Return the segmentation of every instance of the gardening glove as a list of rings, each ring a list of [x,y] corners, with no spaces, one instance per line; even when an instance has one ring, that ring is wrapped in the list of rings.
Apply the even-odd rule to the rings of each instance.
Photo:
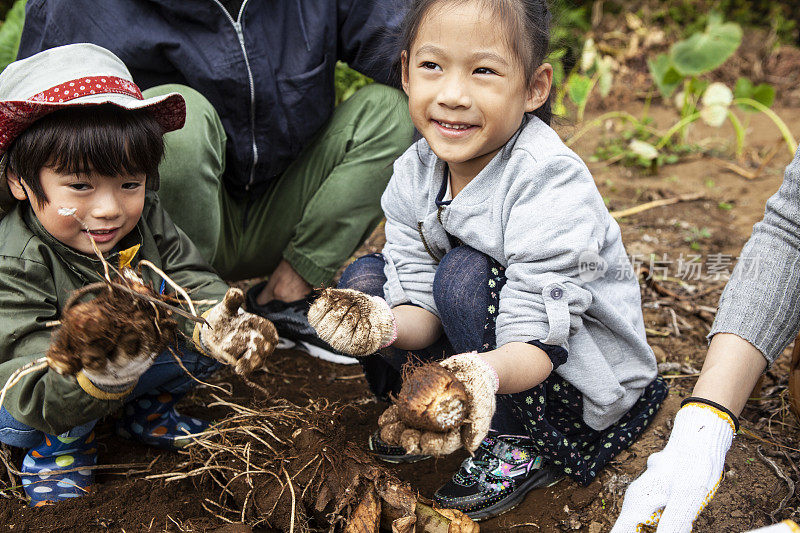
[[[665,448],[649,457],[646,471],[630,485],[626,492],[621,513],[611,533],[633,533],[641,530],[642,526],[658,526],[657,533],[690,532],[694,521],[713,497],[722,479],[725,457],[731,445],[735,430],[733,421],[727,414],[713,407],[698,403],[689,403],[679,410],[675,418],[673,430]]]
[[[112,340],[107,338],[107,332],[111,324],[106,323],[106,317],[101,314],[73,312],[70,316],[74,321],[65,333],[59,329],[60,342],[51,343],[46,355],[50,367],[62,375],[75,375],[79,383],[91,395],[105,398],[107,393],[120,393],[134,387],[141,375],[151,366],[157,354],[158,349],[146,333],[140,330],[134,330],[123,332]],[[81,342],[71,342],[69,337],[77,337]]]
[[[115,358],[104,358],[94,363],[85,363],[78,377],[79,382],[85,377],[98,388],[107,392],[118,392],[132,388],[137,382],[141,375],[150,368],[158,354],[150,351],[145,347],[142,351],[131,353],[125,353],[124,348],[120,348]]]
[[[317,300],[313,302],[308,313],[308,321],[315,329],[319,337],[338,351],[356,356],[366,356],[392,344],[397,338],[396,324],[393,313],[384,299],[350,289],[325,289]]]
[[[462,446],[471,453],[475,451],[488,433],[495,410],[495,396],[499,386],[497,374],[493,367],[475,352],[452,356],[438,363],[452,372],[465,387],[467,395],[467,421],[459,427],[447,432],[439,432],[408,427],[400,418],[397,405],[392,405],[379,417],[380,438],[390,444],[402,446],[408,454],[443,455],[451,454]]]
[[[222,301],[209,310],[204,316],[208,324],[198,328],[200,345],[207,354],[217,360],[234,367],[237,373],[247,375],[263,366],[267,357],[272,354],[278,341],[278,337],[275,327],[268,319],[241,310],[241,306],[244,301],[244,293],[239,289],[230,287]]]

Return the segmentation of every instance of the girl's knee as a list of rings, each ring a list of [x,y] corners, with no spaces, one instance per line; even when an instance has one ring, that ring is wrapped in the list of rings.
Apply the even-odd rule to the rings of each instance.
[[[488,257],[482,253],[466,245],[462,245],[452,249],[443,258],[437,268],[433,284],[433,293],[437,308],[441,311],[445,309],[466,309],[476,304],[476,297],[483,301],[488,277]]]
[[[381,254],[372,254],[361,257],[349,265],[344,272],[338,284],[338,288],[344,288],[356,290],[374,296],[384,297],[383,287],[386,282],[386,277],[384,273],[384,269],[385,263]]]

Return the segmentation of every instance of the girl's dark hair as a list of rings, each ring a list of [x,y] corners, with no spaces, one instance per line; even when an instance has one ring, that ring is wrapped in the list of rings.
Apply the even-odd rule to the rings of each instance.
[[[433,6],[446,3],[455,4],[471,1],[479,1],[489,9],[493,10],[506,25],[505,35],[510,48],[514,52],[524,69],[525,79],[530,83],[536,70],[544,61],[549,51],[551,14],[546,0],[412,0],[407,11],[400,32],[400,50],[409,51],[424,17]],[[543,105],[532,113],[549,125],[552,119],[551,102],[552,92]]]
[[[125,175],[145,174],[149,185],[158,184],[158,166],[164,153],[163,130],[157,121],[148,110],[126,110],[112,104],[103,104],[95,106],[77,106],[54,112],[36,121],[15,139],[9,148],[7,155],[8,168],[23,179],[39,204],[44,206],[48,201],[40,182],[40,173],[43,168],[48,167],[59,173],[92,174],[117,177]]]

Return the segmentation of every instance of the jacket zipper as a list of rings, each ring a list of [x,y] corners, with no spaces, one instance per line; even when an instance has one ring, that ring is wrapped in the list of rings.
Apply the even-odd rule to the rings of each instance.
[[[248,77],[250,92],[250,111],[251,139],[253,155],[249,180],[245,188],[248,192],[255,181],[255,170],[258,159],[258,151],[255,136],[255,91],[253,77],[248,57],[241,23],[242,15],[248,0],[245,0],[241,6],[236,20],[234,20],[219,0],[213,0],[216,5],[220,8],[235,29],[244,58]]]
[[[436,256],[433,253],[427,242],[427,241],[423,233],[423,222],[419,221],[417,225],[418,232],[422,241],[424,247],[429,256],[432,258],[437,265],[440,263],[440,259]]]

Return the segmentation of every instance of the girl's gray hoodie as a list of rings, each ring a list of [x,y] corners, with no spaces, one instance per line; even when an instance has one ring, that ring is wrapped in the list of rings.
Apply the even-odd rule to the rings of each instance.
[[[515,341],[536,340],[568,349],[568,360],[555,371],[580,390],[584,398],[584,421],[600,431],[620,419],[632,406],[657,373],[655,356],[646,341],[638,281],[625,252],[618,224],[609,213],[584,162],[543,122],[535,117],[526,120],[518,132],[492,160],[448,205],[441,202],[445,189],[445,163],[436,156],[424,138],[413,145],[394,163],[394,174],[381,200],[386,217],[385,272],[388,280],[383,290],[390,307],[412,302],[438,315],[431,288],[438,262],[452,248],[448,234],[506,266],[507,282],[501,291],[496,335],[498,346]]]

